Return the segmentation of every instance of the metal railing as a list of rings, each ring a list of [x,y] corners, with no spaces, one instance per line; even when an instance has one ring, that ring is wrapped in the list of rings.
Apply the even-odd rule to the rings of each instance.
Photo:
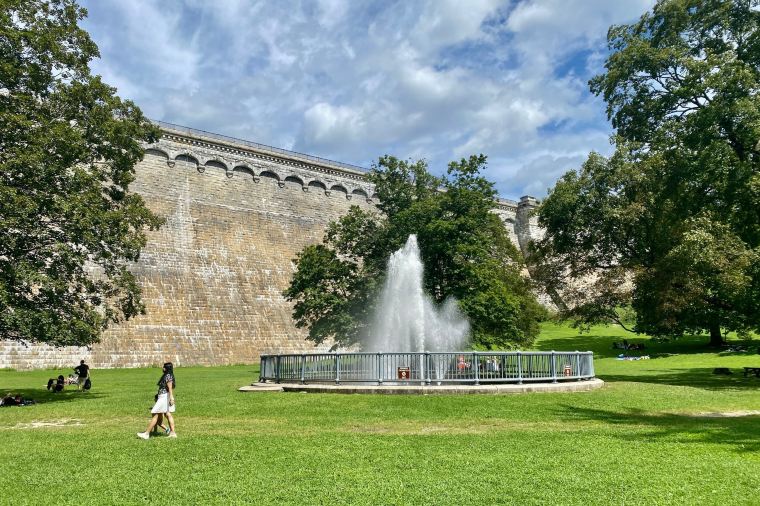
[[[260,382],[312,383],[387,383],[400,384],[409,383],[438,384],[449,383],[468,384],[495,383],[556,382],[566,380],[584,380],[594,378],[593,353],[576,351],[570,352],[519,352],[429,352],[407,353],[333,353],[261,355]]]

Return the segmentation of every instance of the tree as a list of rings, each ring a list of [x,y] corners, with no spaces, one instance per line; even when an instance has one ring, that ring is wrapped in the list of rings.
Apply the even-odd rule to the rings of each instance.
[[[408,162],[389,156],[382,157],[370,175],[379,198],[378,213],[361,210],[355,206],[342,218],[328,226],[323,243],[305,248],[296,259],[297,269],[290,286],[284,293],[288,300],[295,302],[293,315],[297,326],[309,328],[309,339],[318,344],[332,340],[338,345],[350,345],[362,341],[372,320],[374,302],[382,284],[389,256],[403,245],[410,234],[417,234],[425,271],[424,288],[438,304],[453,296],[459,301],[460,307],[470,319],[475,345],[489,349],[533,342],[538,332],[538,323],[546,314],[537,302],[530,283],[521,273],[524,265],[520,254],[510,241],[500,220],[492,211],[495,193],[492,184],[479,174],[487,160],[481,155],[450,163],[446,178],[430,176],[424,161]]]
[[[101,331],[109,325],[145,311],[137,284],[127,265],[137,260],[146,240],[144,229],[158,227],[162,221],[146,208],[141,198],[127,190],[134,177],[134,165],[144,156],[140,141],[154,142],[160,133],[132,102],[120,100],[113,89],[91,74],[88,63],[99,54],[96,45],[78,24],[87,14],[71,0],[4,0],[0,14],[0,338],[63,345],[88,345],[97,341]]]
[[[583,324],[621,320],[620,308],[631,307],[635,314],[633,330],[658,335],[708,331],[713,345],[722,344],[724,331],[746,332],[760,327],[758,300],[760,293],[760,144],[760,14],[757,0],[661,0],[635,24],[610,27],[608,37],[610,52],[605,72],[590,81],[591,90],[604,98],[614,128],[616,152],[609,160],[593,152],[579,172],[566,173],[539,208],[539,222],[548,230],[533,259],[544,283],[565,293],[568,304],[564,314]]]

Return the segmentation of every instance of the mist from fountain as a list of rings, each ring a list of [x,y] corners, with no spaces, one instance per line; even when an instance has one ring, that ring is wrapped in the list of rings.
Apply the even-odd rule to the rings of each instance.
[[[423,267],[416,235],[410,235],[404,247],[392,254],[388,262],[387,275],[369,337],[363,347],[366,351],[377,352],[429,352],[456,351],[462,349],[468,341],[470,326],[468,321],[459,309],[456,299],[449,298],[438,308],[423,290]]]

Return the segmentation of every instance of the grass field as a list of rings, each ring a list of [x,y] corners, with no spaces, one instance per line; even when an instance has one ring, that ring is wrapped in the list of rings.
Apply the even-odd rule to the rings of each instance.
[[[177,368],[177,440],[159,437],[144,442],[134,436],[146,426],[159,369],[93,370],[93,390],[87,394],[69,391],[54,396],[43,390],[46,380],[60,371],[0,372],[0,392],[18,392],[41,401],[35,406],[0,409],[0,504],[335,504],[760,504],[760,416],[714,416],[760,410],[760,378],[744,378],[738,371],[741,366],[760,366],[756,340],[751,353],[713,353],[704,348],[705,337],[654,345],[613,328],[597,328],[582,337],[567,327],[545,326],[537,349],[594,350],[597,375],[608,383],[602,389],[586,393],[485,396],[372,396],[329,394],[240,393],[236,389],[257,377],[257,367]],[[651,361],[618,361],[610,343],[624,339],[646,342]],[[733,376],[713,376],[713,367],[732,367]]]

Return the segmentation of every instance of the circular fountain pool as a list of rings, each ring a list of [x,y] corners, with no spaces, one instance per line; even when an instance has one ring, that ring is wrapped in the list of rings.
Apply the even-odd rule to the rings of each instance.
[[[492,392],[551,390],[585,390],[601,385],[601,381],[594,379],[593,352],[546,352],[532,351],[528,352],[458,352],[384,353],[330,353],[262,355],[259,385],[272,384],[281,385],[284,390],[409,393],[460,392],[469,391],[485,393]]]

